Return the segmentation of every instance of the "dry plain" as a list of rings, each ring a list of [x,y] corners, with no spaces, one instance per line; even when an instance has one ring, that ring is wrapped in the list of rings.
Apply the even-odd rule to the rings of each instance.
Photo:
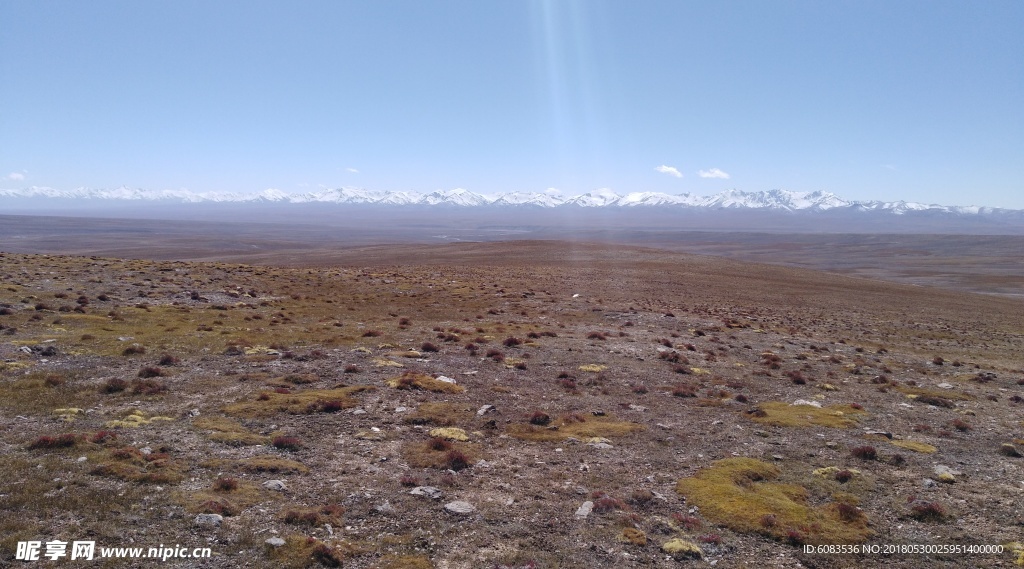
[[[0,478],[0,564],[11,564],[18,540],[93,539],[103,546],[176,544],[212,548],[213,560],[168,562],[192,567],[699,567],[1009,567],[1023,563],[1024,497],[1024,305],[1018,298],[912,285],[630,245],[538,240],[443,244],[365,245],[338,251],[292,243],[269,252],[189,253],[158,242],[117,255],[110,240],[67,255],[22,253],[5,238],[0,256]],[[804,544],[1002,545],[1004,553],[838,554],[804,553]],[[154,566],[154,561],[111,561],[94,566]],[[220,514],[219,525],[196,524],[201,514]],[[471,512],[451,512],[454,502],[469,503]]]

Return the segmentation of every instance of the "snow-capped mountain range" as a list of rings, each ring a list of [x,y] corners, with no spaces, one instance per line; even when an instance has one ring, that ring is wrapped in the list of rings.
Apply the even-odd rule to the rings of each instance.
[[[841,210],[886,213],[901,215],[910,212],[926,212],[969,215],[1014,212],[1006,209],[975,206],[949,206],[901,201],[851,201],[826,191],[801,192],[778,189],[752,192],[729,190],[710,196],[698,196],[690,194],[673,195],[654,192],[635,192],[622,195],[607,189],[600,189],[580,195],[568,197],[547,193],[518,192],[488,195],[475,193],[464,189],[440,190],[428,193],[371,190],[349,187],[294,194],[270,188],[259,193],[194,192],[187,190],[149,190],[125,187],[110,189],[81,188],[65,190],[34,186],[21,189],[0,189],[0,208],[5,201],[22,199],[69,200],[176,203],[182,204],[221,203],[268,203],[415,206],[445,206],[463,208],[509,206],[551,208],[640,208],[716,210],[763,210],[784,212]]]

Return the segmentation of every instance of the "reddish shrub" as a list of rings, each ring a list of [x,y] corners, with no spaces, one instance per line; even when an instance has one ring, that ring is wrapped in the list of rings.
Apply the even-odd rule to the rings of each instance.
[[[701,528],[703,524],[699,518],[689,515],[677,513],[672,514],[672,518],[685,529],[691,532]]]
[[[165,392],[169,389],[166,384],[149,379],[143,379],[132,382],[132,393],[138,395],[157,395]]]
[[[400,484],[404,487],[415,487],[420,485],[420,480],[414,476],[410,475],[403,475],[400,479]]]
[[[452,449],[451,443],[447,440],[443,438],[439,437],[434,437],[429,440],[428,445],[432,450],[439,451],[447,451]]]
[[[119,378],[110,378],[100,386],[100,393],[110,394],[117,393],[125,390],[129,385],[127,381]]]
[[[961,419],[957,418],[950,422],[950,426],[961,432],[966,432],[968,431],[973,427]]]
[[[213,486],[214,490],[219,491],[228,492],[236,490],[238,487],[238,480],[232,477],[218,477]]]
[[[877,450],[872,446],[859,446],[851,449],[851,455],[862,460],[877,460]]]
[[[175,366],[180,364],[180,359],[170,354],[164,354],[158,362],[159,365],[168,366]]]
[[[921,500],[912,500],[910,516],[919,521],[942,521],[947,515],[946,509],[939,503]]]
[[[332,400],[321,403],[319,410],[324,413],[333,413],[341,411],[343,408],[343,403],[338,400]]]
[[[378,330],[371,330],[373,329],[365,331],[362,335],[362,337],[377,337],[383,335],[381,334],[383,333]]]
[[[343,558],[341,554],[337,551],[325,544],[321,543],[313,548],[312,557],[318,562],[326,567],[341,567]]]
[[[522,340],[518,338],[514,337],[508,337],[503,341],[503,345],[507,347],[513,347],[522,344]]]
[[[281,450],[296,451],[300,449],[302,445],[298,438],[290,436],[277,436],[272,441],[272,446]]]
[[[40,436],[28,446],[28,450],[43,449],[65,448],[73,446],[77,443],[78,437],[72,433],[65,433],[55,437],[47,436]]]
[[[605,496],[594,501],[593,511],[599,513],[606,513],[615,510],[626,510],[626,505],[620,500]]]
[[[164,371],[160,368],[155,366],[148,366],[141,368],[137,375],[140,378],[146,378],[161,377],[164,375]]]
[[[440,348],[437,345],[430,342],[424,342],[421,346],[421,352],[439,352]]]
[[[146,347],[139,345],[133,345],[124,349],[122,352],[123,355],[128,356],[146,354]]]
[[[862,511],[854,505],[843,502],[837,503],[837,512],[840,519],[846,522],[851,522],[860,519],[863,515]]]
[[[850,471],[845,469],[839,471],[835,473],[835,480],[841,483],[845,483],[849,481],[853,478],[853,473]]]
[[[456,449],[452,449],[447,452],[446,459],[446,464],[449,469],[457,472],[470,466],[468,457],[463,453]]]
[[[722,543],[722,537],[718,534],[711,533],[699,536],[698,541],[708,544],[719,545]]]
[[[486,357],[490,358],[496,362],[500,362],[504,361],[505,357],[503,353],[499,350],[491,349],[486,352]]]
[[[348,364],[344,369],[344,373],[359,373],[362,371],[360,367],[354,364]]]
[[[672,395],[676,397],[691,398],[697,396],[697,392],[696,387],[688,384],[679,384],[674,387],[672,391]]]
[[[544,426],[548,425],[552,421],[549,415],[545,413],[540,411],[536,411],[530,416],[529,423],[540,426]]]
[[[117,439],[117,435],[114,431],[102,430],[90,436],[90,442],[97,444],[103,444],[108,442],[112,442]]]

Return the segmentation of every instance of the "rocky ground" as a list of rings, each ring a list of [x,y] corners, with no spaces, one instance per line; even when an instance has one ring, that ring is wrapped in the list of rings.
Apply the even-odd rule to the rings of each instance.
[[[332,566],[390,568],[705,566],[730,567],[1011,567],[1024,562],[1019,543],[1024,522],[1024,305],[1022,301],[634,248],[534,242],[448,246],[440,256],[420,248],[376,253],[362,265],[289,267],[0,253],[0,564],[14,564],[18,541],[95,540],[100,547],[210,547],[212,559],[167,561],[188,567],[283,567]],[[818,553],[804,545],[1002,545],[1003,553]],[[153,566],[151,560],[106,560],[93,566]]]

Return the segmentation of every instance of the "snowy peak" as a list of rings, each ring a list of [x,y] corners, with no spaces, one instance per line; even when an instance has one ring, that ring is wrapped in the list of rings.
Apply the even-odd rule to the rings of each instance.
[[[323,189],[305,193],[293,194],[272,188],[249,194],[222,192],[194,192],[187,190],[148,190],[124,186],[112,189],[79,188],[67,190],[33,186],[21,189],[0,189],[0,206],[6,200],[22,199],[151,202],[172,203],[250,203],[283,204],[316,203],[354,205],[408,206],[475,208],[480,207],[525,207],[555,208],[568,207],[597,208],[645,208],[703,210],[762,210],[782,212],[824,212],[830,210],[886,213],[896,215],[912,213],[934,213],[964,216],[990,215],[1018,211],[996,208],[973,206],[945,206],[902,201],[851,201],[826,191],[801,192],[778,189],[750,192],[732,189],[708,197],[688,194],[673,195],[656,192],[635,192],[621,195],[605,187],[580,195],[565,197],[548,192],[514,192],[492,195],[480,194],[461,188],[421,193],[410,191],[387,191],[350,187]]]

